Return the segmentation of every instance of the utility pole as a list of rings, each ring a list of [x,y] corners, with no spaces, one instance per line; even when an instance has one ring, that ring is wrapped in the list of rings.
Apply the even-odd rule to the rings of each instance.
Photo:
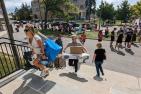
[[[20,68],[20,63],[18,53],[16,48],[14,44],[13,30],[12,26],[9,22],[9,21],[6,9],[5,5],[4,0],[1,0],[0,2],[1,8],[3,12],[3,16],[6,24],[8,34],[12,48],[12,49],[14,56],[17,66],[15,67]]]

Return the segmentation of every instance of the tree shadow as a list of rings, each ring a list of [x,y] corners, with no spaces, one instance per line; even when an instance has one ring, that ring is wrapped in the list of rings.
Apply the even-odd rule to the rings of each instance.
[[[54,87],[56,83],[52,81],[46,80],[43,79],[43,78],[33,75],[35,74],[30,73],[26,75],[23,77],[23,81],[24,80],[20,87],[16,90],[15,90],[13,94],[22,94],[29,90],[30,90],[30,93],[32,90],[32,94],[45,94],[49,91]]]
[[[84,78],[81,78],[77,76],[77,74],[72,73],[68,72],[70,73],[62,73],[58,76],[65,77],[63,76],[68,77],[75,80],[82,82],[87,82],[89,81]]]
[[[103,78],[96,76],[94,76],[93,79],[97,81],[103,81]]]
[[[126,52],[132,55],[136,54],[130,49],[125,49]]]

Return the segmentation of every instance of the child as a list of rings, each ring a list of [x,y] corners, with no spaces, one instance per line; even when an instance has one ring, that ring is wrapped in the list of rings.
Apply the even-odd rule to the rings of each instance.
[[[83,32],[80,37],[80,41],[84,46],[84,44],[86,40],[86,36],[85,32]]]
[[[98,40],[100,43],[103,39],[103,34],[101,29],[98,34]]]
[[[63,45],[61,37],[61,35],[58,35],[58,36],[55,42],[56,43],[60,46],[61,46],[63,50]],[[62,52],[63,51],[59,52],[62,53]]]

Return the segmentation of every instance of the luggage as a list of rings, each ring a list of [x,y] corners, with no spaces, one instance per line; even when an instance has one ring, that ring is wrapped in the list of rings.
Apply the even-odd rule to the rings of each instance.
[[[24,52],[23,58],[24,58],[26,62],[25,67],[28,68],[32,68],[33,67],[30,63],[31,60],[32,62],[32,51],[26,51],[28,52]]]
[[[45,53],[48,58],[48,62],[54,62],[55,61],[57,56],[60,52],[62,48],[62,47],[57,44],[52,40],[50,39],[48,39],[44,41]]]
[[[58,69],[61,68],[59,69],[66,67],[66,62],[63,58],[62,60],[62,56],[63,55],[59,54],[55,61],[54,66],[54,67]]]

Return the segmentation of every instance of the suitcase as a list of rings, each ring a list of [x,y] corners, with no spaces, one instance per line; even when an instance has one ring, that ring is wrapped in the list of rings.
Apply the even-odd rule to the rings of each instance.
[[[65,67],[66,67],[66,61],[63,59],[61,54],[59,54],[56,59],[54,63],[54,67],[57,69],[61,69]]]

